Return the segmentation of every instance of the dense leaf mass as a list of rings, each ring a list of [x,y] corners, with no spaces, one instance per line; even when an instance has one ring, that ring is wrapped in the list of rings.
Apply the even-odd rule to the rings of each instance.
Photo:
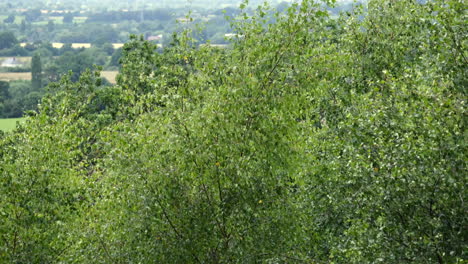
[[[102,86],[98,71],[86,71],[76,83],[73,74],[49,86],[50,94],[42,99],[39,110],[13,132],[0,136],[0,262],[5,263],[462,263],[467,260],[467,224],[466,123],[467,51],[466,3],[461,0],[404,1],[374,0],[337,18],[330,18],[321,3],[305,0],[274,16],[266,6],[259,7],[254,14],[243,12],[231,20],[235,36],[226,50],[198,44],[190,31],[176,35],[171,46],[158,53],[154,44],[135,38],[122,49],[121,67],[116,86]]]

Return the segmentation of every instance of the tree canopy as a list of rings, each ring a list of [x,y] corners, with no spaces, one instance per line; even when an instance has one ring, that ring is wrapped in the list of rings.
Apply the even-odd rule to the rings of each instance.
[[[1,49],[5,49],[12,48],[16,43],[17,45],[18,41],[15,36],[13,32],[7,31],[3,31],[5,32],[0,32],[0,51]]]
[[[336,18],[331,18],[322,3],[305,0],[290,6],[284,13],[272,13],[267,5],[260,6],[254,14],[246,14],[243,3],[237,17],[230,18],[233,36],[227,49],[198,45],[190,29],[174,36],[171,45],[159,53],[156,45],[135,36],[122,50],[121,67],[116,86],[102,85],[99,70],[86,70],[75,83],[71,74],[48,86],[49,94],[42,99],[39,109],[14,131],[0,136],[0,261],[17,263],[463,263],[466,259],[466,179],[466,47],[465,4],[461,0],[405,1],[374,0]]]
[[[39,91],[42,87],[42,66],[41,59],[39,54],[34,54],[32,58],[31,66],[32,84],[32,90]]]

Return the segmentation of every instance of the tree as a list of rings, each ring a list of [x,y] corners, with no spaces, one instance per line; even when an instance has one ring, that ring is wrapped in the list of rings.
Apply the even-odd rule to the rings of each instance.
[[[5,49],[12,48],[16,43],[17,45],[18,41],[15,36],[13,32],[7,31],[3,31],[5,32],[0,32],[0,49]]]
[[[41,59],[39,54],[35,53],[32,58],[31,66],[32,82],[32,90],[35,91],[39,91],[42,87],[42,66]]]
[[[11,14],[10,15],[2,21],[5,23],[9,23],[10,24],[14,22],[15,20],[15,15]]]
[[[13,82],[11,84],[8,82],[0,82],[0,104],[2,107],[0,114],[0,117],[5,118],[19,117],[22,115],[21,100],[25,96],[26,96],[30,88],[29,84],[22,87],[18,87],[18,85],[21,86],[21,83]]]
[[[25,56],[29,55],[28,51],[25,48],[21,47],[18,43],[11,48],[0,50],[0,56]]]
[[[93,59],[88,53],[81,51],[67,51],[60,56],[55,62],[57,66],[58,74],[60,76],[72,71],[72,75],[71,80],[73,81],[77,81],[82,73],[87,69],[92,68],[93,64]]]
[[[113,43],[105,43],[101,45],[100,44],[100,48],[109,56],[112,56],[114,54],[115,50],[112,44]]]
[[[50,20],[49,19],[47,26],[48,32],[53,32],[55,28],[55,26],[54,21]]]
[[[41,15],[41,13],[40,9],[30,9],[24,13],[26,21],[31,23],[37,21]]]
[[[21,22],[20,29],[21,33],[24,33],[26,30],[26,22],[24,18]]]
[[[117,48],[113,53],[111,57],[111,59],[109,63],[110,66],[115,66],[120,67],[120,62],[119,62],[122,55],[122,48]]]
[[[0,81],[0,101],[3,102],[10,97],[9,92],[9,83],[4,81]]]
[[[69,12],[68,12],[64,14],[63,19],[63,23],[67,23],[68,24],[73,23],[73,19],[74,17],[73,13]]]
[[[38,103],[39,104],[42,97],[42,93],[37,91],[33,91],[29,93],[23,98],[22,99],[22,103],[21,101],[23,113],[29,111],[37,111],[38,107]]]

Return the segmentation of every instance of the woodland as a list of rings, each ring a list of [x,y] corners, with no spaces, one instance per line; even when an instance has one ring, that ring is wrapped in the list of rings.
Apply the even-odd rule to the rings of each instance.
[[[464,0],[371,0],[333,18],[326,9],[335,2],[304,0],[293,4],[282,12],[275,12],[265,3],[252,12],[245,12],[246,2],[241,4],[238,15],[227,18],[234,35],[225,49],[198,44],[195,27],[174,34],[170,43],[159,53],[155,44],[135,35],[123,46],[117,85],[111,85],[100,78],[99,67],[86,70],[76,81],[71,73],[48,85],[37,110],[27,112],[27,117],[11,132],[0,132],[0,263],[467,263],[467,253],[467,148],[466,140],[467,44],[467,6]]]

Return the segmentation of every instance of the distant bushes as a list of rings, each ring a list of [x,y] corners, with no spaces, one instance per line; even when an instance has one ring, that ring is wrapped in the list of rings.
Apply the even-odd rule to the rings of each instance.
[[[121,11],[111,11],[99,13],[90,14],[88,17],[87,22],[120,22],[123,20],[131,20],[140,21],[141,19],[148,20],[154,20],[167,21],[173,18],[171,14],[171,10],[165,9],[161,9],[159,10],[155,10],[133,11],[129,11],[125,12]]]

